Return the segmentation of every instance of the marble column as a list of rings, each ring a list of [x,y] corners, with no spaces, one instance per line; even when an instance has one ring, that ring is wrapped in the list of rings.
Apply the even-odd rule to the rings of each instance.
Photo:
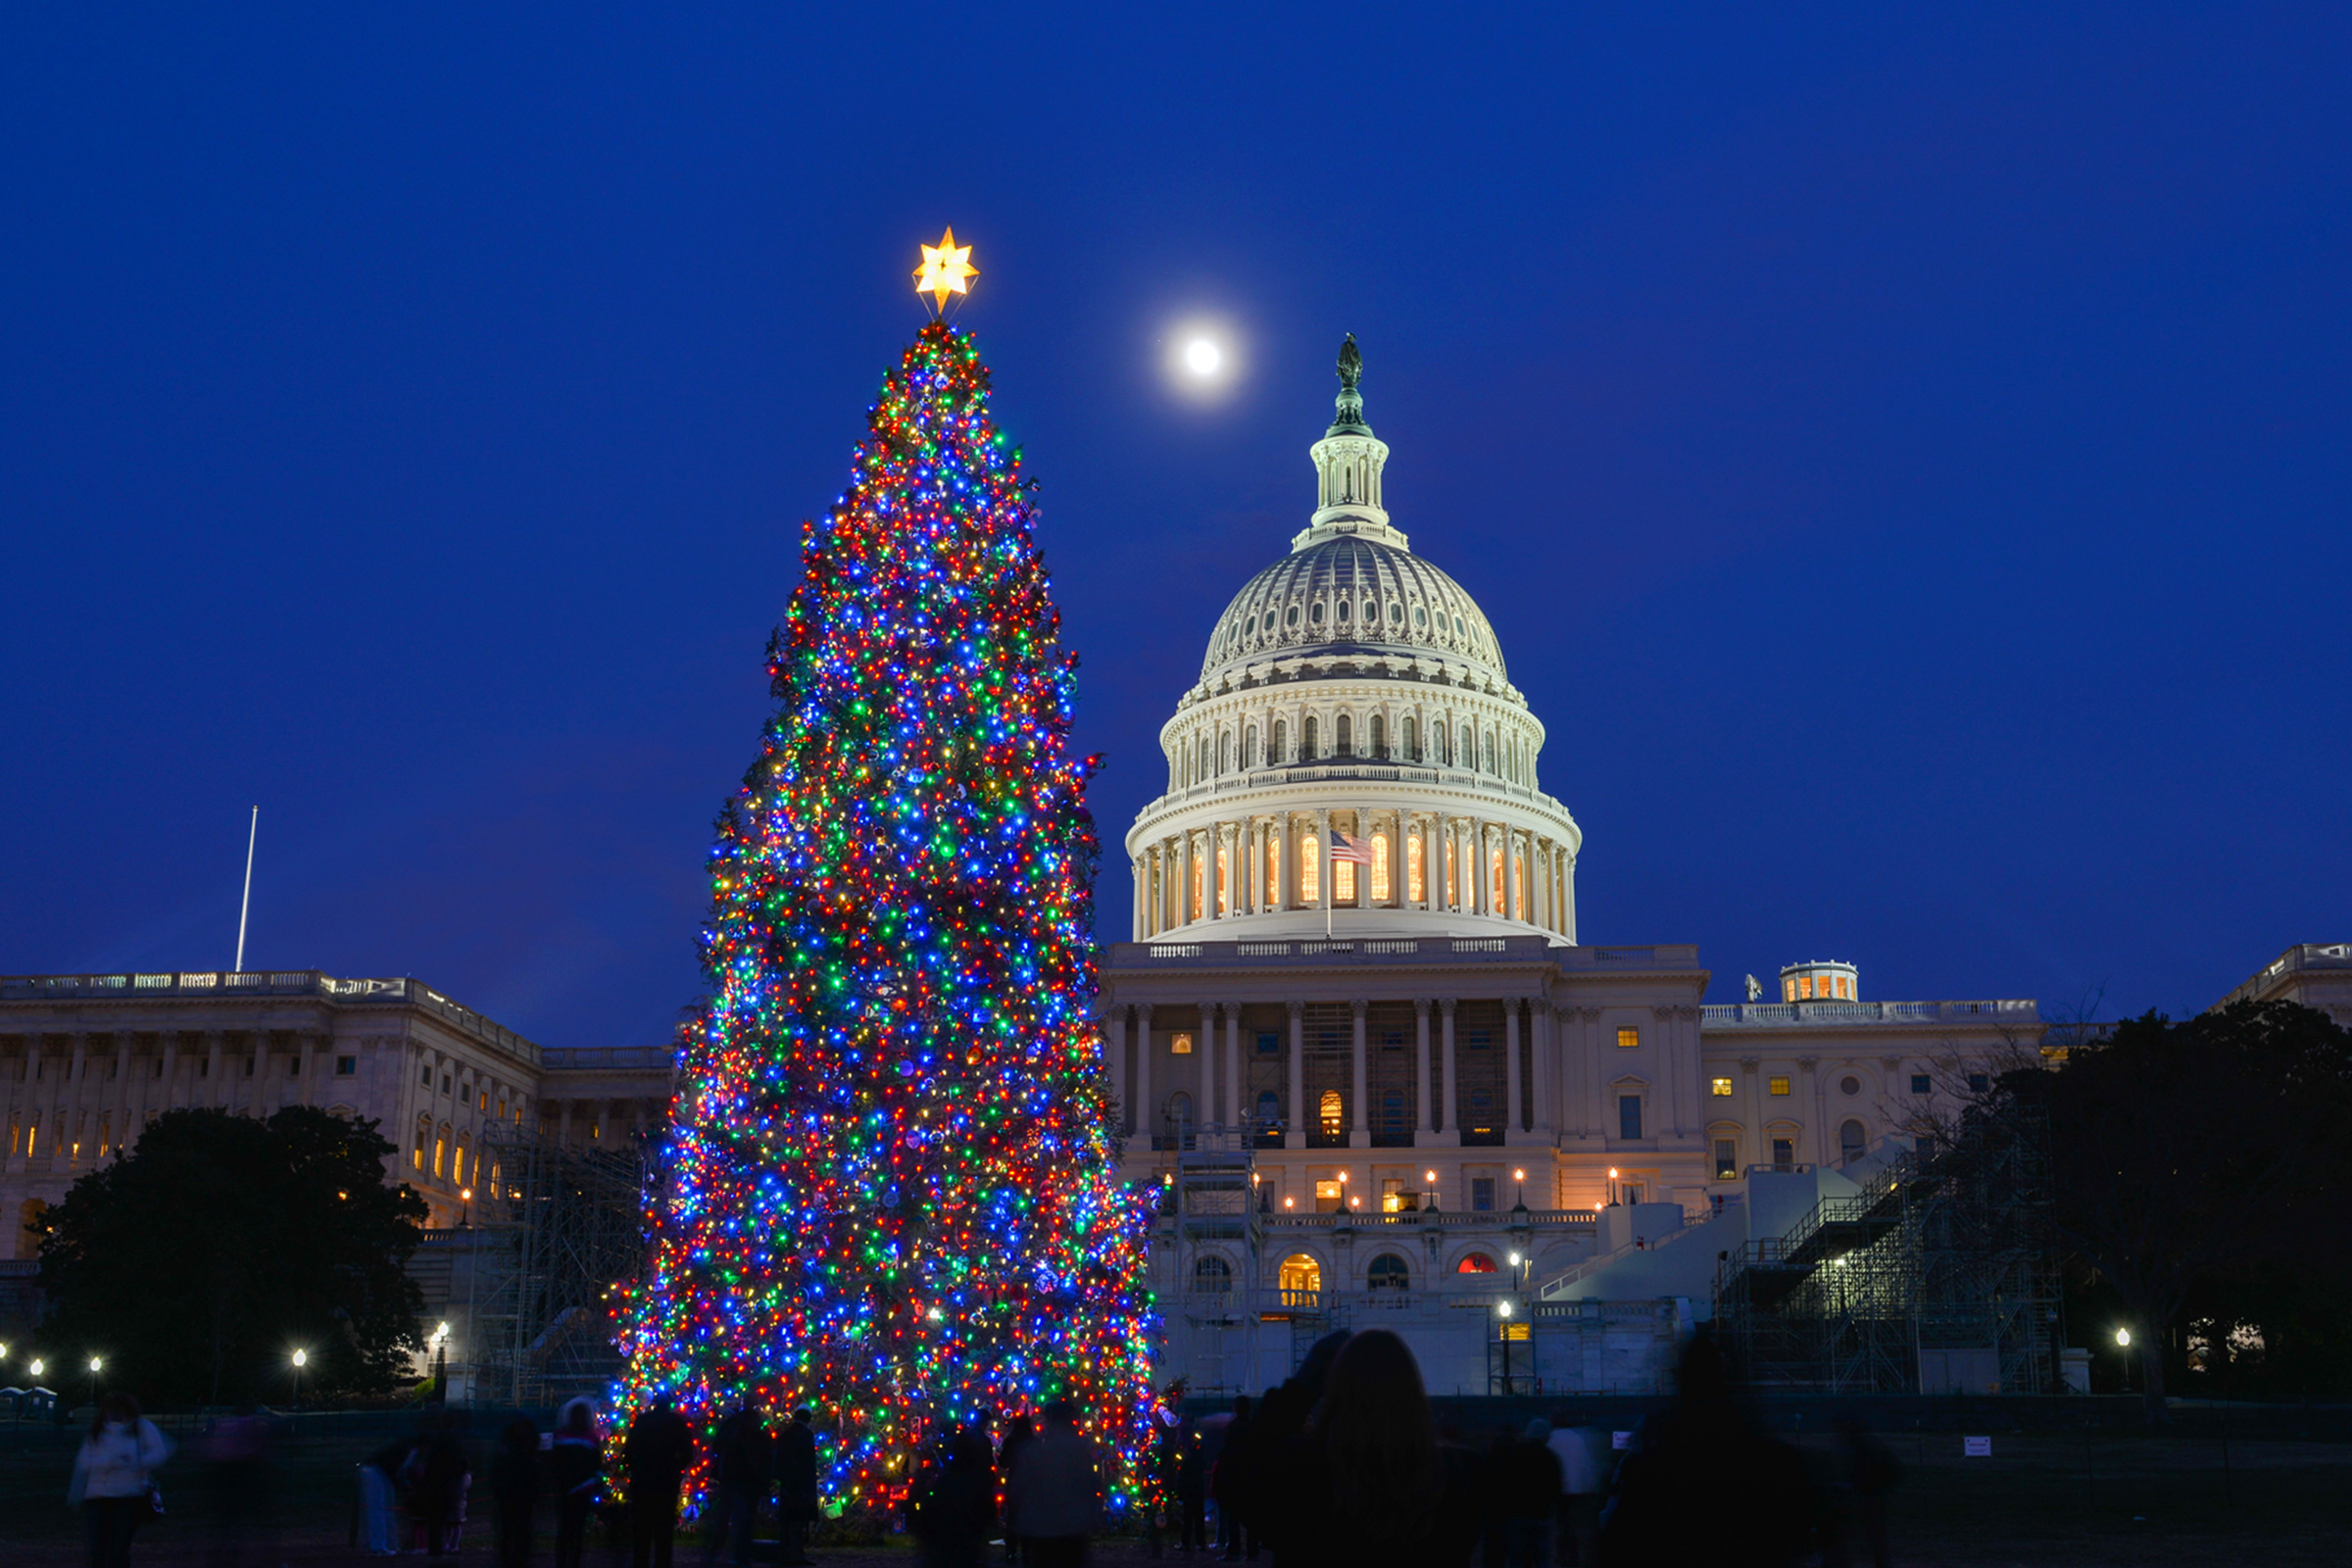
[[[1361,998],[1349,1002],[1351,1020],[1351,1093],[1348,1122],[1349,1148],[1369,1148],[1371,1140],[1367,1102],[1368,1094],[1367,1002]]]
[[[1195,1119],[1196,1128],[1204,1128],[1219,1119],[1216,1093],[1216,1003],[1203,1002],[1199,1004],[1200,1026],[1195,1043],[1199,1073]]]
[[[1521,1057],[1521,1003],[1516,999],[1509,999],[1504,1004],[1506,1063],[1506,1136],[1515,1136],[1523,1130],[1523,1081]]]
[[[1123,1132],[1130,1128],[1129,1105],[1126,1095],[1126,1059],[1129,1032],[1128,1008],[1115,1005],[1110,1008],[1105,1021],[1105,1040],[1107,1076],[1114,1108],[1114,1127]]]
[[[1146,1150],[1154,1148],[1153,1140],[1157,1131],[1157,1113],[1152,1098],[1152,1049],[1151,1004],[1143,1004],[1132,1008],[1136,1040],[1134,1084],[1135,1107],[1133,1120],[1136,1132],[1144,1137]]]
[[[1226,1124],[1239,1128],[1242,1122],[1241,1025],[1242,1004],[1237,1001],[1225,1003],[1224,1062],[1226,1093]]]
[[[1454,1142],[1459,1143],[1455,1030],[1456,999],[1444,998],[1439,1001],[1442,1034],[1442,1082],[1438,1132],[1455,1134]]]
[[[1303,1002],[1293,1001],[1288,1004],[1289,1040],[1288,1095],[1284,1148],[1289,1149],[1304,1149],[1307,1115],[1304,1104],[1303,1043]]]
[[[1416,1049],[1417,1133],[1433,1133],[1436,1128],[1431,1077],[1430,1000],[1414,999],[1416,1022]]]

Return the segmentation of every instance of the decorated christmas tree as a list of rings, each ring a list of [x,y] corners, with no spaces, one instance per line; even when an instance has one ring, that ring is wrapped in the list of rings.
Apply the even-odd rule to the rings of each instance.
[[[1061,645],[1021,459],[989,418],[990,376],[969,334],[933,319],[886,377],[846,496],[804,531],[803,574],[768,651],[776,710],[742,787],[723,808],[710,860],[713,904],[702,942],[710,997],[684,1039],[672,1125],[649,1198],[649,1265],[621,1307],[624,1410],[666,1393],[703,1433],[738,1404],[815,1408],[826,1506],[868,1513],[903,1496],[918,1447],[961,1425],[995,1426],[1058,1396],[1076,1401],[1089,1432],[1129,1457],[1146,1442],[1151,1405],[1143,1254],[1149,1200],[1123,1187],[1092,1000],[1094,830],[1083,795],[1088,764],[1069,754],[1075,660]],[[952,237],[925,255],[942,301],[971,270]]]

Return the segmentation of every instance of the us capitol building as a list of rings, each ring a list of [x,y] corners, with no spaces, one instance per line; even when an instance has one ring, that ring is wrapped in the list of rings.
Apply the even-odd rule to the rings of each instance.
[[[1539,780],[1545,729],[1511,680],[1493,627],[1469,592],[1412,547],[1385,505],[1386,446],[1366,420],[1353,337],[1342,349],[1337,418],[1310,450],[1317,505],[1288,553],[1247,581],[1209,629],[1200,675],[1160,733],[1168,786],[1127,832],[1133,940],[1108,949],[1102,998],[1109,1075],[1124,1116],[1126,1175],[1162,1191],[1153,1264],[1170,1367],[1197,1391],[1255,1391],[1280,1380],[1308,1340],[1372,1313],[1414,1343],[1433,1392],[1487,1392],[1502,1351],[1507,1388],[1648,1387],[1674,1335],[1704,1310],[1718,1247],[1800,1218],[1823,1194],[1855,1190],[1838,1173],[1910,1148],[2008,1056],[2035,1047],[2043,1028],[2033,1001],[1867,1002],[1853,965],[1811,961],[1781,970],[1776,1000],[1711,1006],[1695,946],[1581,941],[1575,901],[1583,830]]]

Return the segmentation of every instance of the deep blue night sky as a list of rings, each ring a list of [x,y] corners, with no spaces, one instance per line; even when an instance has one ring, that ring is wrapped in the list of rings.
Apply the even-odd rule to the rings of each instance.
[[[1082,670],[1081,745],[1102,753],[1105,935],[1126,934],[1120,834],[1163,778],[1155,738],[1228,596],[1303,523],[1341,332],[1358,333],[1396,522],[1481,600],[1549,738],[1541,774],[1586,828],[1578,890],[1586,941],[1700,943],[1718,1001],[1792,958],[1852,957],[1869,998],[2103,997],[2102,1012],[2201,1007],[2290,943],[2352,936],[2352,558],[2345,491],[2352,469],[2352,15],[2335,8],[1809,8],[1800,20],[1706,9],[1312,7],[1152,10],[833,7],[854,20],[750,20],[741,9],[411,6],[16,8],[0,50],[0,497],[9,574],[0,626],[0,972],[226,965],[250,804],[264,808],[249,965],[419,976],[552,1046],[654,1042],[692,996],[708,826],[766,715],[761,651],[795,571],[799,520],[836,496],[878,378],[922,318],[906,271],[946,221],[977,246],[980,286],[962,315],[997,370],[997,412],[1045,482],[1043,538]],[[1192,311],[1235,322],[1250,368],[1231,399],[1200,408],[1163,386],[1158,340]]]

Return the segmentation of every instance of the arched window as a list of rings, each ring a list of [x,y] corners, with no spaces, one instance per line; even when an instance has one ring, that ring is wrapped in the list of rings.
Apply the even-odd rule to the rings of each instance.
[[[1850,1163],[1861,1158],[1865,1151],[1867,1140],[1866,1128],[1859,1119],[1848,1119],[1840,1126],[1839,1139],[1841,1162]]]
[[[1212,1254],[1198,1257],[1195,1261],[1193,1283],[1195,1292],[1205,1295],[1226,1295],[1232,1290],[1232,1268],[1224,1258]]]
[[[1457,1264],[1455,1271],[1461,1274],[1490,1274],[1497,1272],[1497,1264],[1492,1256],[1483,1252],[1475,1251],[1465,1255]]]
[[[1370,756],[1376,760],[1387,760],[1388,752],[1385,718],[1382,714],[1375,713],[1370,720]]]
[[[1321,1289],[1321,1271],[1319,1262],[1309,1254],[1296,1252],[1281,1261],[1278,1272],[1278,1286],[1283,1292],[1314,1293]]]
[[[1311,715],[1304,720],[1300,758],[1301,761],[1311,761],[1317,758],[1319,745],[1319,720]]]
[[[1219,747],[1219,769],[1220,773],[1232,771],[1234,762],[1233,748],[1233,737],[1230,731],[1220,732]]]
[[[1456,755],[1457,760],[1455,765],[1467,769],[1474,767],[1476,755],[1472,732],[1468,725],[1463,725],[1459,732],[1459,749]]]
[[[1351,600],[1343,598],[1336,603],[1335,610],[1336,619],[1341,622],[1346,622],[1349,620],[1351,615]]]
[[[1289,627],[1295,628],[1299,624],[1300,612],[1298,607],[1294,604],[1288,608],[1285,613],[1285,624]]]
[[[451,1130],[444,1124],[438,1131],[435,1141],[431,1170],[434,1177],[438,1178],[443,1176],[445,1172]]]
[[[1418,905],[1425,897],[1426,875],[1424,838],[1418,831],[1407,836],[1407,901]]]
[[[1410,762],[1420,760],[1416,743],[1417,733],[1415,719],[1408,714],[1400,720],[1401,757]]]
[[[1410,1270],[1404,1258],[1395,1252],[1385,1252],[1372,1259],[1367,1270],[1367,1287],[1374,1291],[1404,1291],[1409,1288]]]
[[[1374,903],[1387,903],[1392,895],[1390,835],[1376,831],[1371,834],[1372,863],[1370,869],[1370,893]]]
[[[1483,736],[1483,747],[1481,757],[1481,770],[1491,775],[1496,773],[1494,743],[1494,733],[1490,730]]]
[[[1267,879],[1265,901],[1268,907],[1279,908],[1283,906],[1282,883],[1282,835],[1278,830],[1267,834],[1265,860]]]
[[[1310,832],[1301,836],[1298,874],[1301,901],[1305,906],[1312,906],[1320,903],[1320,866],[1321,851],[1317,835]]]
[[[1528,920],[1528,891],[1529,887],[1527,859],[1524,852],[1514,852],[1516,897],[1514,904],[1514,917],[1522,921]]]
[[[1350,715],[1343,713],[1338,716],[1336,723],[1336,734],[1335,755],[1342,757],[1350,757],[1354,755],[1353,729]]]
[[[1287,721],[1277,720],[1272,729],[1272,747],[1269,759],[1270,765],[1279,765],[1289,760],[1288,746]]]
[[[451,1178],[453,1183],[460,1186],[465,1186],[467,1166],[467,1151],[465,1137],[461,1134],[455,1142]]]
[[[1344,1106],[1342,1095],[1335,1089],[1324,1091],[1319,1100],[1319,1120],[1322,1132],[1327,1136],[1336,1137],[1344,1131]]]
[[[1490,851],[1490,861],[1491,895],[1489,906],[1493,912],[1500,914],[1506,911],[1502,851],[1497,845]]]
[[[1221,841],[1216,851],[1215,896],[1216,900],[1216,911],[1220,914],[1232,913],[1232,902],[1229,891],[1228,870],[1228,850]]]
[[[1325,617],[1325,606],[1320,601],[1310,607],[1309,619],[1311,624],[1318,626],[1323,624]]]
[[[1191,858],[1192,864],[1191,886],[1189,891],[1190,905],[1189,921],[1202,918],[1204,911],[1204,885],[1206,877],[1206,858],[1196,853]]]
[[[1253,769],[1259,765],[1258,733],[1256,726],[1251,725],[1247,728],[1245,736],[1245,768]]]

